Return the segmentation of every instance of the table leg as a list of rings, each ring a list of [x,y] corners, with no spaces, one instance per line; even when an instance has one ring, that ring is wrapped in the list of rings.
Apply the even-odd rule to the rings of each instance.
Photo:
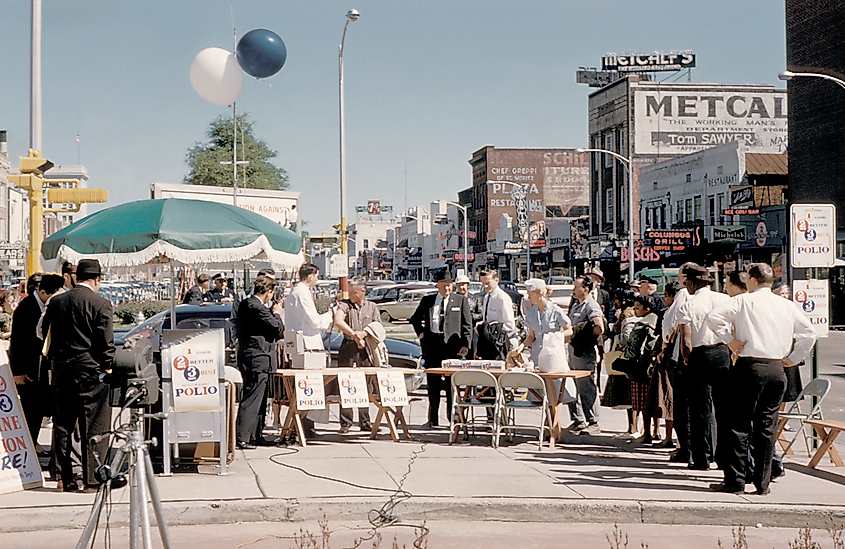
[[[380,424],[385,413],[385,409],[380,403],[376,403],[378,410],[377,414],[374,421],[372,421],[372,429],[369,437],[372,441],[376,438]]]
[[[307,446],[307,442],[305,436],[300,414],[297,412],[294,416],[295,424],[297,433],[301,446],[303,447]]]
[[[550,430],[550,436],[549,447],[554,449],[557,436],[558,434],[562,436],[560,424],[558,405],[558,395],[555,394],[554,384],[552,379],[546,378],[549,412],[549,417],[551,421]]]
[[[281,434],[282,439],[285,439],[293,433],[294,429],[294,415],[296,414],[295,405],[295,393],[293,393],[294,399],[288,398],[288,408]],[[283,381],[287,395],[291,395],[293,388],[292,384],[288,378],[284,378]]]
[[[405,420],[403,412],[402,407],[398,406],[397,405],[395,414],[398,421],[401,426],[406,439],[412,440],[408,427]]]
[[[829,454],[831,459],[837,467],[841,467],[845,466],[840,455],[833,444],[840,431],[836,429],[831,429],[827,432],[824,427],[817,425],[812,425],[822,442],[820,446],[809,463],[807,467],[814,468],[818,465],[825,453]]]
[[[390,409],[386,407],[384,411],[384,417],[388,426],[391,437],[394,442],[399,442],[399,436],[397,432],[395,422]]]

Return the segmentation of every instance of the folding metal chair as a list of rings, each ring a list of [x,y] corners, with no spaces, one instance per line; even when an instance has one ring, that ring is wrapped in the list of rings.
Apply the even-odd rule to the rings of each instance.
[[[453,395],[453,410],[450,414],[450,444],[456,440],[459,431],[463,426],[465,437],[469,437],[468,427],[472,427],[475,433],[475,426],[482,425],[490,428],[493,446],[497,446],[496,430],[499,420],[499,395],[498,384],[495,376],[488,371],[482,370],[467,369],[454,372],[451,377],[451,383]],[[484,409],[484,415],[476,417],[474,413],[476,409]],[[487,412],[489,408],[493,413],[492,423],[488,418]],[[491,389],[496,390],[494,395],[489,394]]]
[[[830,380],[823,378],[815,378],[807,384],[788,410],[779,414],[779,422],[777,434],[778,440],[782,440],[781,435],[786,426],[787,422],[791,419],[797,419],[801,421],[801,429],[797,430],[788,444],[783,450],[784,455],[788,454],[799,434],[803,434],[806,448],[809,455],[811,453],[808,439],[817,437],[814,433],[808,436],[804,422],[809,419],[823,419],[821,405],[830,387]],[[806,397],[814,397],[818,397],[818,401],[809,413],[802,413],[799,404],[802,399]]]
[[[539,375],[529,372],[506,372],[501,374],[498,381],[501,393],[511,390],[527,389],[529,399],[506,401],[500,398],[500,409],[499,416],[500,420],[496,433],[494,446],[498,446],[499,438],[502,431],[512,432],[518,429],[529,429],[538,431],[538,441],[539,449],[542,449],[543,435],[545,431],[549,429],[551,424],[548,407],[548,399],[545,381]],[[539,425],[516,424],[516,410],[539,410]],[[539,400],[531,400],[532,396]]]

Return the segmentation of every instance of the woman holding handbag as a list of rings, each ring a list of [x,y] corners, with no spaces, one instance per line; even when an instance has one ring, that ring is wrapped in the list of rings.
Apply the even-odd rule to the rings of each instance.
[[[613,343],[611,350],[605,354],[604,361],[608,376],[601,398],[601,405],[614,409],[626,409],[628,418],[628,430],[617,437],[628,437],[633,435],[635,431],[631,409],[631,385],[625,374],[613,368],[614,363],[621,358],[624,345],[637,319],[634,312],[635,293],[629,290],[619,289],[614,293],[613,302],[616,313],[616,322],[612,325]]]
[[[526,339],[509,354],[519,354],[527,347],[531,348],[531,357],[536,369],[542,372],[557,372],[569,370],[567,357],[566,340],[572,333],[571,321],[561,308],[548,299],[551,291],[542,279],[533,278],[525,281],[528,296],[531,306],[526,313],[525,322],[528,332]],[[570,390],[568,383],[566,398],[574,399],[575,395],[574,381]],[[555,380],[555,390],[560,391],[560,380]]]

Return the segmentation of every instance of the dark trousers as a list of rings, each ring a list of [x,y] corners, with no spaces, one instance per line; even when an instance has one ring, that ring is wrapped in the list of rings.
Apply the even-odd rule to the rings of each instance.
[[[338,367],[372,367],[366,349],[359,349],[353,340],[344,338],[338,352]],[[354,413],[352,408],[345,408],[341,407],[339,420],[342,426],[350,427],[354,421]],[[369,411],[369,407],[358,408],[359,426],[364,430],[371,425]],[[368,379],[368,390],[373,394],[374,388]],[[335,387],[338,382],[335,380]]]
[[[725,483],[736,486],[745,484],[748,480],[752,480],[757,489],[767,489],[771,479],[778,411],[786,386],[786,381],[782,360],[764,359],[740,357],[731,371],[731,399],[733,412],[731,418],[731,451],[728,456],[728,466],[725,470]],[[753,479],[747,477],[747,460],[749,439],[752,435],[755,466]]]
[[[269,373],[267,372],[244,369],[242,373],[243,381],[243,389],[237,417],[237,443],[254,443],[262,439],[267,406]]]
[[[678,442],[678,455],[680,460],[689,460],[690,452],[690,423],[688,395],[689,391],[690,377],[689,366],[682,363],[677,365],[671,378],[673,393],[673,414],[674,428],[677,434]]]
[[[51,409],[49,393],[49,386],[46,395],[44,389],[38,381],[28,381],[21,385],[17,386],[18,394],[20,398],[21,406],[34,445],[38,443],[38,437],[41,427],[43,417],[51,415]]]
[[[697,466],[709,466],[710,461],[716,461],[723,470],[726,463],[725,451],[729,448],[730,432],[730,418],[731,412],[729,386],[729,371],[731,363],[731,351],[725,343],[693,348],[689,358],[689,388],[688,395],[691,461]]]
[[[442,390],[446,392],[447,419],[452,412],[452,395],[450,378],[440,375],[433,375],[427,374],[427,389],[429,404],[429,421],[431,425],[439,425],[439,416],[440,394]],[[426,366],[437,368],[441,367],[442,360],[449,358],[458,358],[457,349],[453,350],[449,347],[455,347],[445,342],[443,335],[428,332],[424,339],[431,339],[425,343],[425,356]]]
[[[71,370],[57,375],[55,367],[52,389],[53,397],[54,452],[61,479],[65,487],[69,486],[74,480],[72,454],[72,435],[78,423],[81,445],[83,482],[88,486],[98,485],[94,475],[98,462],[94,452],[98,454],[101,463],[107,463],[109,443],[108,438],[94,445],[90,444],[90,437],[109,431],[111,412],[108,402],[109,387],[88,375],[79,375]]]

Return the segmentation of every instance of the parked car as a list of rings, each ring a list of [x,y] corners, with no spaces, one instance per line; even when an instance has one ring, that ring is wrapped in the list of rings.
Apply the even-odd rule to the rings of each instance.
[[[559,285],[574,284],[574,280],[573,277],[564,275],[553,275],[548,278],[547,283],[549,285]]]
[[[410,290],[430,290],[435,288],[432,285],[420,283],[411,283],[409,284],[404,284],[391,287],[381,297],[370,299],[370,301],[378,304],[391,302],[395,301],[405,293]]]
[[[392,288],[398,285],[394,283],[371,285],[368,283],[367,285],[366,298],[371,301],[375,300],[379,300]]]
[[[481,282],[471,281],[468,287],[468,295],[474,295],[484,291],[483,286]]]
[[[551,294],[548,299],[568,313],[569,308],[571,301],[574,288],[574,284],[555,284],[546,286],[551,289]]]
[[[185,305],[176,305],[176,329],[223,328],[226,348],[225,355],[225,366],[237,367],[236,349],[232,338],[229,320],[232,303]],[[406,377],[406,385],[409,391],[418,389],[424,380],[424,364],[419,345],[414,342],[387,337],[385,343],[392,366],[420,369],[420,375]],[[125,333],[115,334],[115,343],[117,354],[122,354],[127,361],[135,361],[128,357],[134,348],[145,347],[138,344],[145,339],[149,339],[154,332],[170,328],[170,309],[151,317]],[[343,335],[335,333],[331,337],[332,357],[334,361]],[[324,340],[329,339],[327,335]]]
[[[405,377],[406,388],[409,393],[420,388],[425,380],[424,362],[419,344],[413,341],[404,340],[389,337],[384,340],[388,351],[389,362],[392,367],[408,368],[419,370],[417,374]],[[330,342],[332,366],[337,366],[337,356],[343,337],[341,333],[333,333]]]
[[[436,292],[437,290],[433,288],[408,290],[396,301],[378,304],[381,315],[382,322],[390,322],[396,320],[408,320],[414,313],[419,305],[420,301],[422,297]]]
[[[522,309],[521,305],[523,296],[518,290],[515,282],[507,280],[500,280],[499,285],[511,298],[514,304],[514,308],[515,316],[522,316]]]

